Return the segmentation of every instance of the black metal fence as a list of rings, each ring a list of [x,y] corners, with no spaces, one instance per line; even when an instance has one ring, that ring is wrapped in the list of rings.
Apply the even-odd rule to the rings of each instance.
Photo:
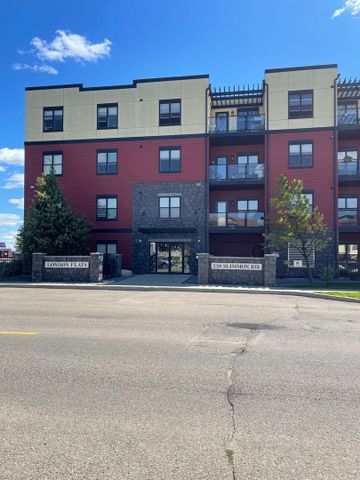
[[[0,258],[0,278],[6,278],[14,276],[21,275],[23,272],[23,267],[21,258]]]
[[[351,260],[353,261],[342,262],[336,267],[331,263],[325,264],[322,269],[313,273],[313,278],[310,278],[306,268],[297,268],[289,269],[285,274],[281,275],[277,278],[277,286],[287,288],[311,288],[322,289],[326,288],[350,290],[360,290],[360,261]]]

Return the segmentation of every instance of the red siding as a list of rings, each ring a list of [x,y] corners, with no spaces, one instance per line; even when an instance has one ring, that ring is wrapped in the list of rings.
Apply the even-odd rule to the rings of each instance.
[[[243,199],[257,199],[259,202],[259,211],[264,211],[264,194],[263,190],[255,189],[240,189],[236,190],[216,190],[210,192],[209,211],[212,212],[216,212],[216,201],[228,201],[228,211],[230,212],[237,211],[237,201]]]
[[[222,156],[226,155],[230,164],[234,163],[235,165],[237,162],[237,155],[241,153],[257,153],[259,156],[259,163],[264,163],[264,144],[258,145],[246,145],[224,146],[214,146],[210,148],[210,155],[209,162],[210,164],[214,162],[218,156]],[[233,159],[230,158],[233,157]]]
[[[247,257],[258,256],[263,256],[262,246],[264,242],[264,237],[260,234],[210,234],[210,254],[222,256],[243,256]]]
[[[312,190],[314,193],[314,200],[315,204],[324,215],[327,223],[332,229],[334,226],[334,178],[333,168],[334,164],[333,137],[333,130],[326,130],[324,131],[295,132],[280,134],[268,134],[268,150],[269,160],[266,172],[268,179],[268,194],[269,198],[273,197],[276,191],[277,181],[280,175],[284,175],[290,180],[297,178],[302,179],[304,184],[304,190]],[[313,158],[314,164],[313,168],[304,168],[298,169],[288,168],[288,141],[306,141],[313,141]]]
[[[205,181],[207,168],[205,160],[206,144],[206,138],[197,138],[129,140],[130,141],[92,142],[57,144],[27,145],[25,149],[25,201],[28,206],[33,192],[30,186],[35,184],[35,179],[42,174],[42,157],[44,151],[63,151],[63,175],[58,178],[63,187],[64,197],[69,201],[72,208],[86,215],[96,228],[132,228],[132,184],[146,182],[168,182]],[[163,146],[181,146],[182,173],[166,174],[159,174],[159,149]],[[96,155],[97,149],[118,148],[118,175],[96,176]],[[114,221],[96,221],[96,195],[118,195],[118,219]],[[105,234],[94,234],[94,239],[110,240],[117,239],[119,243],[119,251],[125,254],[124,265],[130,268],[131,246],[131,235],[122,233],[116,234]]]

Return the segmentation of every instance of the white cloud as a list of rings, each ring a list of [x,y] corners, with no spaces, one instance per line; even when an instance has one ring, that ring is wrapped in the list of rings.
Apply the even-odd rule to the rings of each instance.
[[[0,172],[5,172],[6,170],[6,168],[2,166],[0,166]]]
[[[0,164],[4,164],[14,166],[23,166],[24,162],[24,149],[20,148],[10,148],[4,147],[6,148],[0,148]]]
[[[56,75],[59,73],[58,70],[53,67],[49,65],[33,65],[21,63],[17,63],[13,64],[13,69],[16,70],[29,70],[33,72],[40,73],[46,73],[54,75]]]
[[[0,228],[7,227],[15,227],[19,225],[22,221],[22,219],[19,215],[15,214],[3,213],[2,215],[0,212]]]
[[[52,61],[58,61],[63,62],[66,58],[71,58],[76,61],[89,62],[94,62],[102,58],[110,55],[111,45],[111,41],[105,38],[102,43],[92,43],[84,36],[61,30],[57,30],[55,37],[50,43],[38,37],[33,38],[31,42],[32,47],[34,47],[36,56],[41,60]]]
[[[0,241],[5,243],[8,248],[14,249],[15,244],[15,240],[18,232],[10,230],[11,231],[5,230],[1,230],[0,233]]]
[[[14,205],[18,207],[16,208],[23,209],[24,209],[24,198],[13,198],[8,200],[11,205]]]
[[[10,190],[11,189],[23,188],[24,184],[24,174],[22,173],[15,173],[6,179],[5,185],[1,188]]]
[[[345,2],[343,6],[334,11],[334,12],[331,18],[333,19],[339,16],[345,12],[348,11],[354,16],[359,14],[360,12],[360,0],[345,0]]]

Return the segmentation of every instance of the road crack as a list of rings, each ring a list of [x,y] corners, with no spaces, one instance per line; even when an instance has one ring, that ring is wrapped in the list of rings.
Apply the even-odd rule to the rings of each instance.
[[[236,373],[235,372],[235,366],[237,359],[245,353],[248,346],[249,342],[258,332],[254,330],[246,339],[243,345],[232,353],[232,359],[230,367],[227,372],[228,380],[229,384],[226,392],[226,396],[230,409],[231,429],[225,451],[226,456],[228,460],[232,473],[232,480],[237,480],[237,477],[234,459],[235,461],[234,441],[236,433],[235,405],[234,400],[237,395],[234,390]]]

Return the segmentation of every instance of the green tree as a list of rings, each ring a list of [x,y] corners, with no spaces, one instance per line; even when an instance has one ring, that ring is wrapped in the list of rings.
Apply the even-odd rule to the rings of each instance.
[[[326,248],[331,239],[328,228],[325,222],[323,214],[319,211],[317,207],[312,208],[308,199],[303,193],[303,182],[299,179],[295,179],[290,183],[286,177],[282,175],[278,180],[276,196],[271,199],[272,211],[268,217],[269,233],[264,234],[267,246],[276,249],[281,249],[285,247],[290,243],[303,257],[305,262],[309,278],[312,282],[313,278],[310,263],[310,259],[313,251],[320,251]]]
[[[75,212],[71,210],[66,200],[64,200],[61,187],[57,182],[54,171],[47,175],[43,175],[37,179],[33,200],[30,209],[26,212],[23,226],[19,230],[16,241],[16,250],[23,254],[25,263],[31,261],[32,253],[38,252],[42,252],[52,255],[81,255],[89,253],[89,249],[88,242],[91,226],[87,219],[83,216],[78,216]]]

